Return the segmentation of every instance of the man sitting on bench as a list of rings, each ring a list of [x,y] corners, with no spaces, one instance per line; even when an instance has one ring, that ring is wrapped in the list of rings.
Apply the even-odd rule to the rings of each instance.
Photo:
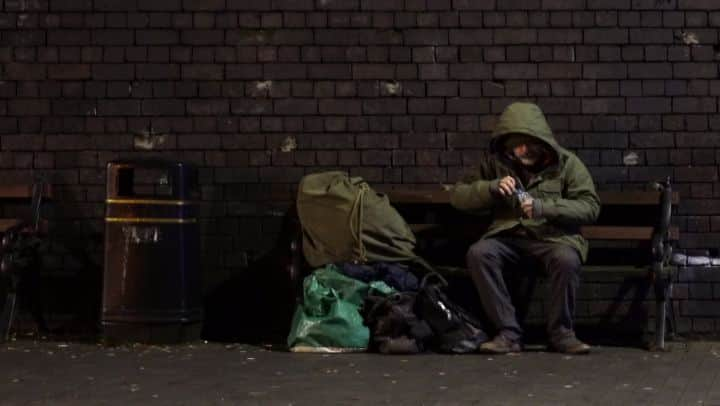
[[[518,270],[529,264],[533,269],[539,266],[548,274],[551,289],[547,319],[547,329],[551,347],[556,351],[573,354],[589,353],[591,347],[576,338],[573,328],[573,316],[581,263],[586,260],[588,247],[580,232],[580,226],[595,222],[599,213],[600,203],[590,173],[578,157],[558,144],[540,108],[532,103],[513,103],[504,110],[493,132],[489,147],[488,159],[482,162],[477,174],[456,184],[451,190],[451,202],[454,207],[465,210],[490,209],[493,214],[493,220],[488,230],[478,242],[471,246],[467,254],[467,264],[485,312],[497,330],[494,339],[481,345],[480,351],[498,354],[522,351],[522,333],[508,289],[503,278],[503,272]]]

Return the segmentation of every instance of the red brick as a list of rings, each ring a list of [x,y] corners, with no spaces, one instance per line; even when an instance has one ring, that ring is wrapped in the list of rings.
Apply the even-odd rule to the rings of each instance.
[[[512,29],[505,28],[493,30],[494,37],[493,42],[496,44],[533,44],[537,42],[537,29],[512,28]]]
[[[323,99],[319,101],[319,114],[340,115],[358,115],[362,112],[360,100],[334,99]]]
[[[632,63],[628,65],[628,77],[632,79],[650,79],[654,78],[659,79],[668,79],[672,77],[672,64],[668,63]]]
[[[493,31],[488,29],[451,29],[449,33],[449,43],[455,45],[489,45],[493,43]]]
[[[495,8],[495,1],[491,0],[482,1],[468,0],[452,0],[452,8],[462,10],[491,10]]]
[[[714,63],[675,63],[673,66],[673,76],[676,78],[686,78],[690,79],[705,78],[713,79],[717,78],[718,72],[718,66]]]
[[[501,63],[499,64],[495,64],[494,77],[500,79],[534,79],[538,77],[538,70],[536,64],[510,63]]]
[[[404,44],[407,45],[447,45],[448,43],[449,34],[448,30],[436,29],[408,29],[403,32]]]
[[[627,100],[627,112],[631,114],[663,113],[671,113],[671,102],[670,98],[660,97],[629,97]]]
[[[406,101],[401,99],[367,99],[363,101],[363,114],[406,114],[407,110]]]
[[[444,99],[440,98],[412,98],[408,100],[408,114],[444,114]]]
[[[392,79],[395,75],[395,68],[393,65],[383,64],[354,64],[352,70],[354,79]]]
[[[546,115],[551,114],[578,114],[581,110],[581,100],[578,98],[550,97],[538,98],[537,102],[538,104]],[[552,128],[556,131],[561,131],[561,128],[552,122],[553,117],[548,117]]]
[[[406,167],[402,169],[402,178],[404,183],[415,183],[419,184],[426,183],[443,183],[447,181],[447,173],[446,168],[432,167]]]
[[[9,63],[4,65],[5,78],[12,80],[44,80],[47,76],[46,65],[42,64],[31,64]]]
[[[627,66],[624,64],[596,63],[598,64],[587,63],[583,65],[583,78],[588,79],[623,79],[627,77]]]
[[[432,81],[427,84],[427,95],[432,97],[433,96],[454,97],[458,95],[458,82],[452,81]]]
[[[673,97],[672,110],[676,113],[713,113],[717,112],[717,99],[714,97]]]
[[[639,29],[630,29],[630,43],[637,44],[652,44],[656,43],[663,44],[672,44],[674,41],[673,30],[669,28],[641,28]]]
[[[554,10],[559,9],[575,9],[580,10],[586,7],[585,0],[542,0],[542,8]]]
[[[448,77],[448,66],[445,64],[422,64],[418,66],[420,70],[419,75],[420,80],[446,80]]]
[[[57,65],[48,65],[48,79],[67,80],[73,80],[90,79],[90,65],[82,64],[57,64]]]
[[[624,100],[621,98],[582,98],[582,113],[587,114],[616,114],[625,112]]]
[[[617,28],[591,28],[584,30],[584,41],[588,44],[627,44],[629,36],[627,29]]]
[[[498,10],[529,10],[536,9],[540,8],[540,0],[498,0],[497,6]]]
[[[50,114],[50,104],[48,100],[40,99],[16,99],[10,101],[8,104],[8,114],[15,116],[40,116]]]
[[[539,66],[539,79],[578,79],[582,77],[582,65],[575,63],[566,63],[562,64],[558,63],[541,63]]]
[[[178,31],[163,29],[147,29],[145,30],[137,30],[135,35],[137,44],[142,45],[164,45],[179,44],[179,38]]]
[[[678,7],[681,9],[686,9],[709,10],[720,10],[720,4],[719,4],[712,0],[678,0]]]
[[[568,44],[581,43],[583,38],[583,32],[579,29],[538,29],[538,43],[543,44]]]
[[[138,2],[138,9],[146,11],[181,11],[182,7],[181,0],[153,0],[152,2],[148,1],[142,1]]]
[[[209,80],[219,80],[223,78],[223,65],[199,64],[193,64],[189,65],[182,65],[182,79]]]
[[[480,114],[489,112],[489,102],[487,98],[458,98],[456,97],[447,99],[447,114]]]
[[[350,64],[310,64],[307,78],[316,79],[352,79],[352,69]],[[292,70],[298,73],[292,74],[286,74],[280,77],[304,78],[303,74],[304,70],[303,66],[293,65],[296,67]],[[285,68],[286,72],[290,70],[289,68]]]

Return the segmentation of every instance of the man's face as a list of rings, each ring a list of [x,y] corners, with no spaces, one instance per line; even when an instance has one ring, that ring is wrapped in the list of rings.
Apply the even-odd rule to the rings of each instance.
[[[546,150],[542,142],[530,136],[522,134],[514,134],[509,136],[505,144],[506,152],[510,155],[514,157],[525,166],[534,166],[544,155]]]

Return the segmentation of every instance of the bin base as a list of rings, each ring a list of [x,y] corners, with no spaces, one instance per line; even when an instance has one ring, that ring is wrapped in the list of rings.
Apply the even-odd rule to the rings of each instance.
[[[176,344],[201,339],[202,322],[161,324],[141,323],[102,322],[103,340],[109,344],[117,344],[131,342],[135,342],[151,344]]]

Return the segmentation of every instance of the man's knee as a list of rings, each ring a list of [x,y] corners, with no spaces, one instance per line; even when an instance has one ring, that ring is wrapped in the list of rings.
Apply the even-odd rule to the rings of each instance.
[[[486,240],[481,240],[473,244],[468,250],[466,256],[466,260],[468,264],[485,263],[495,262],[498,258],[498,251],[497,242],[491,239]]]
[[[567,273],[576,274],[579,272],[581,265],[581,260],[577,251],[570,247],[562,245],[555,248],[550,252],[549,257],[546,262],[547,264],[549,273]]]

